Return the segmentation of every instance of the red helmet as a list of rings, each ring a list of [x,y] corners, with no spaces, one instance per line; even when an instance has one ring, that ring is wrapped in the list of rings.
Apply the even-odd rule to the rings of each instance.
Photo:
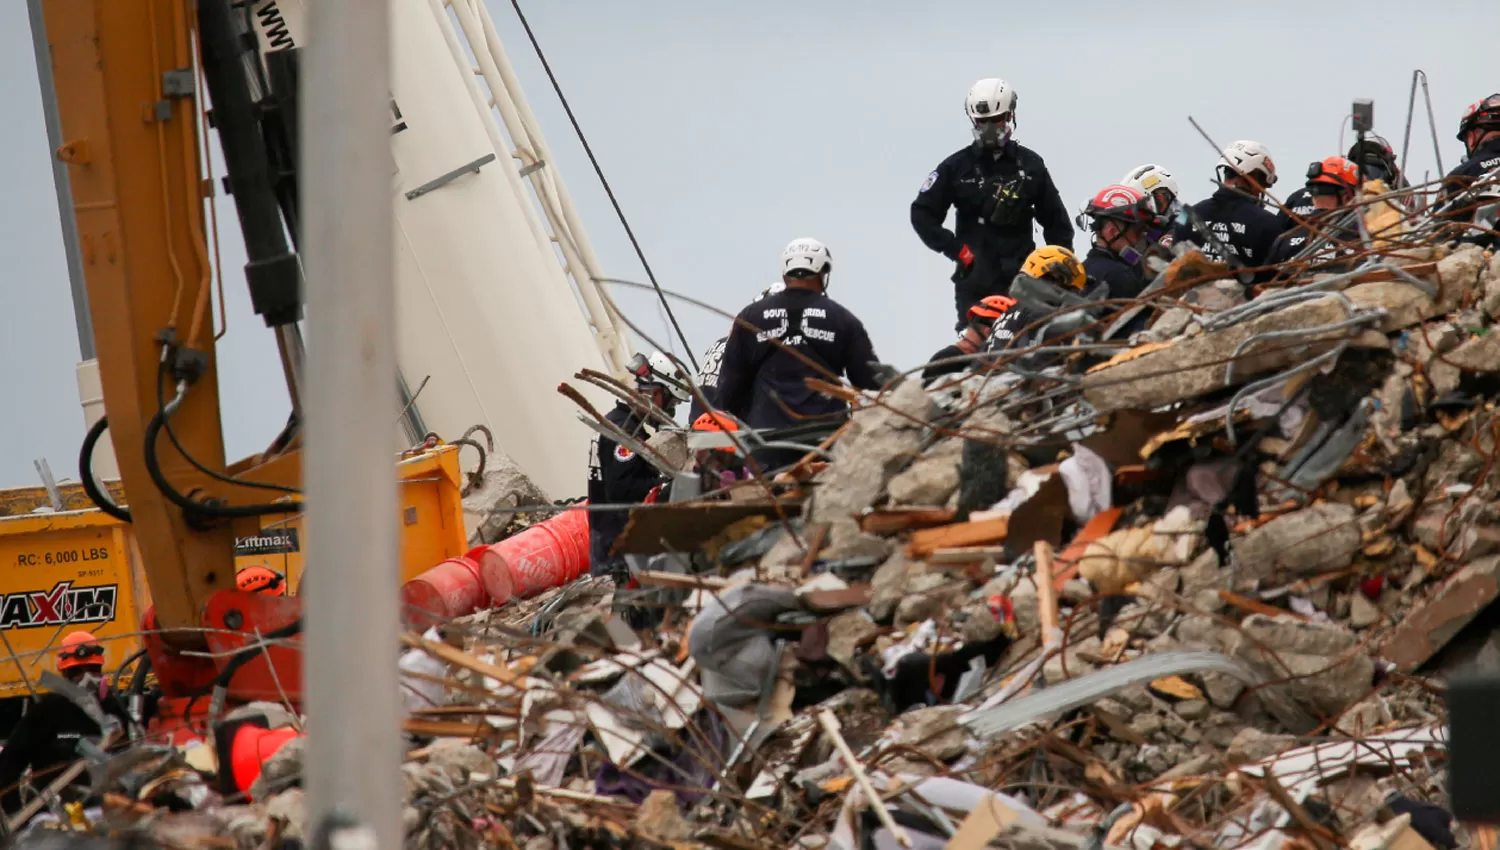
[[[286,582],[280,574],[264,566],[252,566],[236,572],[236,583],[239,591],[251,593],[263,593],[268,595],[281,596],[286,596]]]
[[[1500,130],[1500,92],[1489,96],[1469,106],[1461,120],[1457,136],[1458,140],[1465,141],[1465,137],[1469,131],[1478,127]]]
[[[1310,189],[1319,184],[1330,185],[1349,192],[1356,190],[1360,184],[1360,171],[1358,166],[1344,157],[1332,156],[1312,163],[1308,167],[1306,184]]]
[[[104,649],[95,636],[88,631],[75,631],[63,637],[59,647],[57,666],[59,672],[79,667],[91,667],[102,668],[104,661]]]
[[[998,318],[1016,304],[1016,300],[1004,295],[993,295],[985,298],[971,306],[968,311],[968,317],[972,320],[985,320],[992,321]]]
[[[1097,230],[1105,220],[1114,220],[1127,224],[1139,224],[1151,227],[1163,227],[1162,222],[1151,201],[1138,190],[1123,184],[1111,184],[1098,192],[1088,203],[1081,216],[1091,220],[1093,229]]]

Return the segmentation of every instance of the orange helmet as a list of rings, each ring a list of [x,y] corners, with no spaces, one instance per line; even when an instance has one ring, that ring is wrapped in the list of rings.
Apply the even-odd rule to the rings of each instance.
[[[64,636],[61,641],[58,654],[57,667],[59,672],[79,667],[93,667],[102,668],[104,661],[104,649],[95,636],[88,631],[77,631]]]
[[[1341,191],[1353,192],[1360,186],[1360,171],[1357,165],[1344,157],[1330,156],[1318,162],[1311,163],[1308,168],[1306,185],[1310,188],[1319,184],[1330,185]]]
[[[1016,300],[1004,295],[991,295],[972,305],[968,311],[968,317],[972,320],[987,320],[992,321],[998,318],[1016,304]]]
[[[264,593],[269,595],[282,596],[286,595],[286,586],[283,577],[279,574],[265,566],[253,566],[240,570],[236,575],[237,590],[250,593]]]
[[[706,411],[693,422],[692,430],[703,432],[737,432],[739,428],[738,424],[731,416],[715,411]],[[731,446],[717,447],[715,450],[732,453],[736,450]]]

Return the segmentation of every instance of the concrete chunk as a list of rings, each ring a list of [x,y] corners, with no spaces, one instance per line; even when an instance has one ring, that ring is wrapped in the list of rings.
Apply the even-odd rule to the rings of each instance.
[[[1282,569],[1298,576],[1340,569],[1349,565],[1362,545],[1362,537],[1355,509],[1346,505],[1324,502],[1271,520],[1232,544],[1236,575],[1243,578],[1266,579]]]
[[[1473,337],[1460,344],[1443,358],[1447,363],[1466,371],[1483,372],[1500,371],[1500,333],[1491,332],[1480,336]]]
[[[1382,647],[1381,655],[1404,673],[1412,673],[1451,641],[1461,629],[1492,603],[1500,593],[1500,556],[1491,556],[1476,561],[1457,572],[1430,600],[1407,615]]]

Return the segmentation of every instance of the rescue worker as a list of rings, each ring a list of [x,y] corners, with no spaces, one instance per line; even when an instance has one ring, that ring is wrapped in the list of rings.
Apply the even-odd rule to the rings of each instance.
[[[1189,214],[1202,229],[1195,227],[1192,220],[1179,224],[1176,236],[1177,242],[1191,242],[1200,247],[1208,259],[1246,268],[1257,268],[1263,266],[1273,243],[1283,230],[1275,215],[1264,208],[1262,201],[1264,191],[1274,185],[1277,178],[1275,165],[1267,149],[1256,141],[1240,140],[1225,148],[1216,171],[1220,187],[1211,197],[1192,206]],[[1269,272],[1242,273],[1240,282],[1260,282],[1270,278]]]
[[[753,303],[740,312],[731,328],[722,363],[718,398],[722,409],[753,429],[782,428],[811,419],[836,417],[848,408],[843,400],[819,394],[805,386],[807,377],[833,381],[844,375],[857,388],[871,390],[879,388],[875,351],[863,324],[849,311],[826,295],[832,265],[830,251],[817,239],[803,238],[792,241],[781,254],[784,291]],[[790,450],[762,450],[754,456],[765,471],[796,461],[802,453]]]
[[[1308,218],[1307,223],[1297,226],[1278,237],[1267,260],[1268,264],[1281,264],[1293,259],[1307,247],[1309,240],[1321,235],[1327,239],[1311,258],[1322,266],[1342,253],[1359,246],[1361,241],[1357,222],[1336,223],[1334,211],[1352,204],[1361,183],[1359,166],[1344,157],[1333,156],[1310,164],[1304,190],[1314,206],[1314,211]]]
[[[965,328],[969,307],[988,295],[1004,293],[1028,254],[1036,247],[1032,225],[1040,223],[1046,243],[1071,248],[1074,234],[1064,204],[1041,156],[1014,141],[1017,96],[1006,80],[986,79],[976,82],[967,94],[965,110],[972,126],[974,141],[945,159],[928,175],[910,209],[911,225],[927,247],[954,261],[956,331]],[[954,230],[944,227],[950,207],[956,209]]]
[[[664,479],[659,470],[632,449],[601,434],[596,441],[594,464],[589,481],[589,502],[595,506],[640,504]],[[648,356],[637,354],[629,365],[640,394],[669,416],[673,416],[677,404],[690,398],[688,391],[678,378],[675,364],[660,351]],[[629,507],[615,510],[591,510],[589,514],[591,574],[620,576],[625,569],[624,559],[609,553],[628,521]],[[605,415],[607,421],[642,444],[655,432],[648,423],[646,410],[637,403],[621,400]]]
[[[1495,93],[1470,106],[1461,120],[1457,138],[1464,144],[1467,158],[1445,176],[1440,194],[1440,203],[1456,203],[1457,209],[1449,211],[1449,217],[1472,220],[1472,211],[1467,209],[1477,203],[1458,197],[1473,184],[1481,180],[1492,181],[1500,176],[1500,93]]]
[[[738,481],[749,477],[744,460],[737,452],[733,445],[697,451],[695,458],[703,492],[707,493],[730,486]],[[703,433],[739,432],[739,425],[730,416],[718,411],[708,411],[696,418],[692,425],[692,430]]]
[[[699,392],[708,402],[711,407],[718,407],[717,397],[723,352],[728,340],[727,335],[715,341],[705,353],[700,368],[697,380]],[[695,394],[690,409],[689,420],[695,422],[707,411]],[[778,281],[761,292],[758,301],[785,290],[785,285]]]
[[[970,307],[968,324],[956,341],[932,355],[921,377],[925,381],[941,376],[964,372],[974,365],[974,360],[943,363],[943,361],[975,354],[983,349],[991,334],[996,321],[1016,304],[1014,299],[1004,295],[990,295]]]
[[[1148,257],[1155,256],[1168,263],[1173,258],[1174,228],[1182,213],[1182,206],[1180,185],[1171,172],[1159,165],[1145,164],[1133,169],[1122,178],[1120,183],[1137,191],[1151,201],[1156,213],[1160,217],[1162,227],[1148,234],[1150,240]]]
[[[23,807],[18,785],[27,769],[32,770],[34,786],[44,788],[56,778],[56,773],[79,759],[78,743],[88,738],[97,743],[103,734],[99,725],[68,697],[59,693],[44,693],[37,698],[11,732],[0,755],[0,807],[11,817]],[[105,712],[116,717],[125,729],[130,722],[126,709],[110,690],[103,676],[105,651],[95,636],[87,631],[75,631],[61,638],[55,666],[59,675],[96,697]],[[63,802],[77,802],[87,799],[90,778],[84,772],[62,791]]]
[[[1029,347],[1066,332],[1072,328],[1051,325],[1050,321],[1076,311],[1080,305],[1109,298],[1108,284],[1091,282],[1082,265],[1070,249],[1043,245],[1028,256],[1011,287],[1015,303],[995,320],[984,348],[986,353],[997,355],[1007,349]]]
[[[253,593],[262,593],[275,596],[285,596],[287,592],[286,583],[282,576],[278,573],[265,566],[258,565],[239,570],[236,574],[237,589],[242,592]]]
[[[1108,285],[1108,299],[1124,300],[1138,297],[1149,283],[1144,264],[1146,253],[1152,243],[1151,233],[1158,233],[1165,229],[1164,219],[1156,212],[1155,202],[1135,189],[1123,184],[1112,184],[1099,191],[1088,203],[1078,217],[1079,227],[1087,227],[1093,237],[1091,246],[1083,261],[1083,268],[1090,281]]]
[[[1367,134],[1351,146],[1345,157],[1359,167],[1361,181],[1381,180],[1391,190],[1406,188],[1408,184],[1399,168],[1394,150],[1386,139],[1376,134]]]

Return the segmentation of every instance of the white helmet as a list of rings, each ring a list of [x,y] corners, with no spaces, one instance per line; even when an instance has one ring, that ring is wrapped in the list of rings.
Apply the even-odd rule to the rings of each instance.
[[[794,240],[786,246],[781,255],[782,276],[807,277],[825,275],[831,268],[831,254],[824,244],[814,238],[800,238]]]
[[[1220,163],[1216,170],[1222,183],[1228,175],[1236,173],[1247,176],[1258,175],[1263,187],[1271,187],[1276,181],[1276,168],[1267,148],[1258,142],[1247,140],[1240,140],[1232,143],[1224,149]]]
[[[970,89],[965,100],[965,111],[970,120],[975,140],[983,147],[999,147],[1009,140],[1016,125],[1015,112],[1018,98],[1013,88],[1004,79],[987,78],[977,81]]]
[[[764,299],[782,293],[786,288],[785,282],[780,281],[776,281],[762,291],[757,299]]]
[[[667,355],[660,351],[654,351],[647,359],[650,371],[650,382],[661,385],[669,395],[681,402],[690,401],[691,395],[685,384],[678,367]]]
[[[1175,215],[1180,206],[1180,186],[1171,172],[1161,166],[1153,164],[1146,164],[1137,167],[1126,174],[1119,183],[1135,189],[1154,203],[1157,212],[1163,215]],[[1164,192],[1171,197],[1164,201],[1157,195]]]

